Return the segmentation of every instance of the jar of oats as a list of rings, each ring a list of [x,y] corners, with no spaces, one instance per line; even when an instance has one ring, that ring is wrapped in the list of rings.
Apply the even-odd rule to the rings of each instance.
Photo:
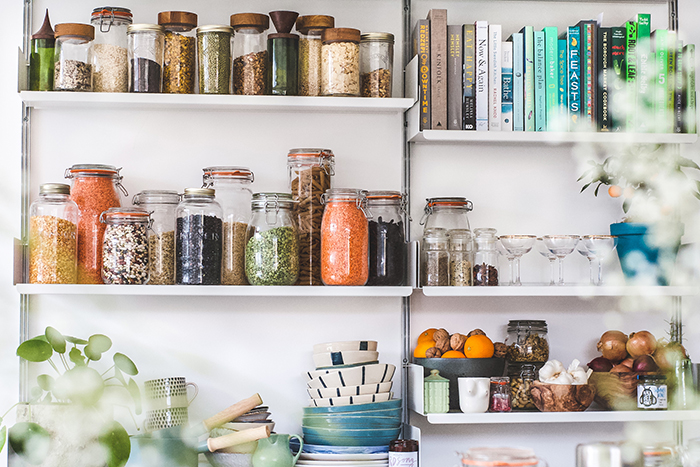
[[[93,92],[128,92],[127,31],[128,26],[132,24],[132,13],[128,8],[100,7],[93,10],[91,17],[91,23],[95,30],[95,38],[92,46]]]
[[[321,94],[329,96],[360,96],[360,89],[359,45],[361,36],[359,30],[350,28],[330,28],[324,30],[322,34],[322,49]]]
[[[335,27],[334,17],[323,15],[309,15],[299,17],[296,22],[296,29],[301,35],[299,43],[299,95],[308,96],[318,96],[321,92],[321,61],[322,33],[326,29]]]

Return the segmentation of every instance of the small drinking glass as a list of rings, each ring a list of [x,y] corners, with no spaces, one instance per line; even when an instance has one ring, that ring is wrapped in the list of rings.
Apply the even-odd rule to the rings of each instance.
[[[513,258],[511,268],[511,285],[519,286],[522,285],[520,277],[520,258],[525,254],[531,251],[537,237],[532,235],[506,235],[498,237],[501,243],[509,255],[508,258]]]
[[[544,243],[550,252],[556,256],[559,262],[559,274],[558,285],[564,285],[563,272],[563,259],[573,252],[580,238],[579,236],[573,235],[548,235],[542,237]]]
[[[596,284],[598,285],[602,285],[602,268],[603,260],[616,248],[617,242],[617,237],[608,235],[589,235],[582,237],[582,243],[591,255],[593,255],[598,261],[598,272]]]
[[[555,261],[557,260],[557,256],[550,252],[544,242],[542,238],[538,238],[537,247],[538,252],[543,256],[548,259],[550,267],[550,281],[549,285],[555,285]]]
[[[512,281],[513,273],[513,263],[514,255],[510,254],[499,240],[496,244],[496,249],[500,255],[505,257],[508,261],[510,271],[511,283],[508,285],[514,285]]]
[[[590,252],[582,241],[577,244],[577,251],[589,261],[589,269],[590,285],[596,285],[596,282],[593,270],[593,260],[597,259],[594,254]]]

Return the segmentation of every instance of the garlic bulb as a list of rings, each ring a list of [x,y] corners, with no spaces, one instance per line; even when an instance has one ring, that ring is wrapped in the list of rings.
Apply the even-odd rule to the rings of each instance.
[[[574,359],[567,369],[562,363],[556,360],[550,360],[539,370],[539,380],[544,383],[553,384],[581,385],[586,384],[590,375],[592,370],[585,371],[580,365],[579,360]]]

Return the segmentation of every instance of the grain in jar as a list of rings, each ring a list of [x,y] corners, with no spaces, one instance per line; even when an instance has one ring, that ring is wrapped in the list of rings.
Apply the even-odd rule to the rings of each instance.
[[[95,38],[92,46],[93,92],[128,92],[127,27],[132,24],[132,15],[130,10],[126,8],[108,7],[100,7],[93,10],[91,17],[91,23],[95,28]]]
[[[448,241],[447,230],[442,228],[432,228],[424,231],[422,242],[421,255],[421,286],[450,286]]]
[[[330,28],[324,30],[322,34],[322,77],[321,94],[333,96],[360,96],[360,72],[359,53],[360,31],[352,28]]]
[[[321,94],[321,60],[322,34],[323,30],[334,27],[335,22],[334,17],[325,15],[310,15],[297,17],[296,26],[296,30],[300,33],[299,48],[299,95],[306,96],[317,96]]]
[[[53,89],[59,91],[92,91],[93,81],[92,54],[92,42],[95,36],[94,27],[90,25],[77,23],[64,23],[56,25],[55,31],[54,70],[54,78]]]
[[[148,229],[150,222],[150,214],[142,208],[123,208],[111,208],[101,214],[100,221],[106,225],[103,241],[102,262],[102,277],[105,284],[125,284],[138,285],[147,283],[149,278],[148,239]]]
[[[450,286],[472,286],[473,244],[471,231],[464,229],[452,229],[447,232],[449,240]]]
[[[195,13],[180,11],[166,11],[158,13],[158,24],[165,29],[164,44],[163,81],[162,93],[193,94],[195,90],[196,39],[194,30],[197,26],[198,18]]]
[[[222,25],[209,25],[197,27],[197,47],[199,94],[230,94],[231,62],[231,40],[233,33],[233,27]]]
[[[232,94],[240,95],[264,95],[266,91],[267,51],[265,32],[269,27],[269,18],[266,14],[248,13],[241,13],[230,16],[230,23],[235,32],[233,39]]]
[[[360,52],[361,93],[362,97],[369,97],[390,98],[392,94],[393,62],[394,56],[394,38],[393,34],[387,33],[367,33],[361,35]]]

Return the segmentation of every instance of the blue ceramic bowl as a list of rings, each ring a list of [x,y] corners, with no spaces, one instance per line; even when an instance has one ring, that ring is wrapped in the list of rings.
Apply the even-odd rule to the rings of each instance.
[[[304,415],[315,414],[342,413],[355,412],[361,412],[386,409],[395,409],[401,407],[401,399],[394,399],[387,401],[353,405],[324,407],[303,407]]]
[[[378,417],[358,415],[349,415],[345,417],[304,417],[302,420],[302,425],[313,428],[348,429],[394,429],[400,427],[402,421],[397,417]]]
[[[321,413],[305,413],[304,418],[343,418],[349,416],[363,416],[386,417],[390,417],[400,419],[401,415],[401,406],[396,408],[393,408],[377,410],[370,410],[359,412],[343,412]]]
[[[333,446],[308,444],[305,442],[302,450],[304,453],[323,454],[376,454],[387,453],[389,448],[388,444],[380,446],[375,445],[371,446]]]
[[[401,428],[387,429],[340,429],[314,428],[302,426],[304,441],[313,444],[341,446],[366,446],[387,445],[399,436]]]

